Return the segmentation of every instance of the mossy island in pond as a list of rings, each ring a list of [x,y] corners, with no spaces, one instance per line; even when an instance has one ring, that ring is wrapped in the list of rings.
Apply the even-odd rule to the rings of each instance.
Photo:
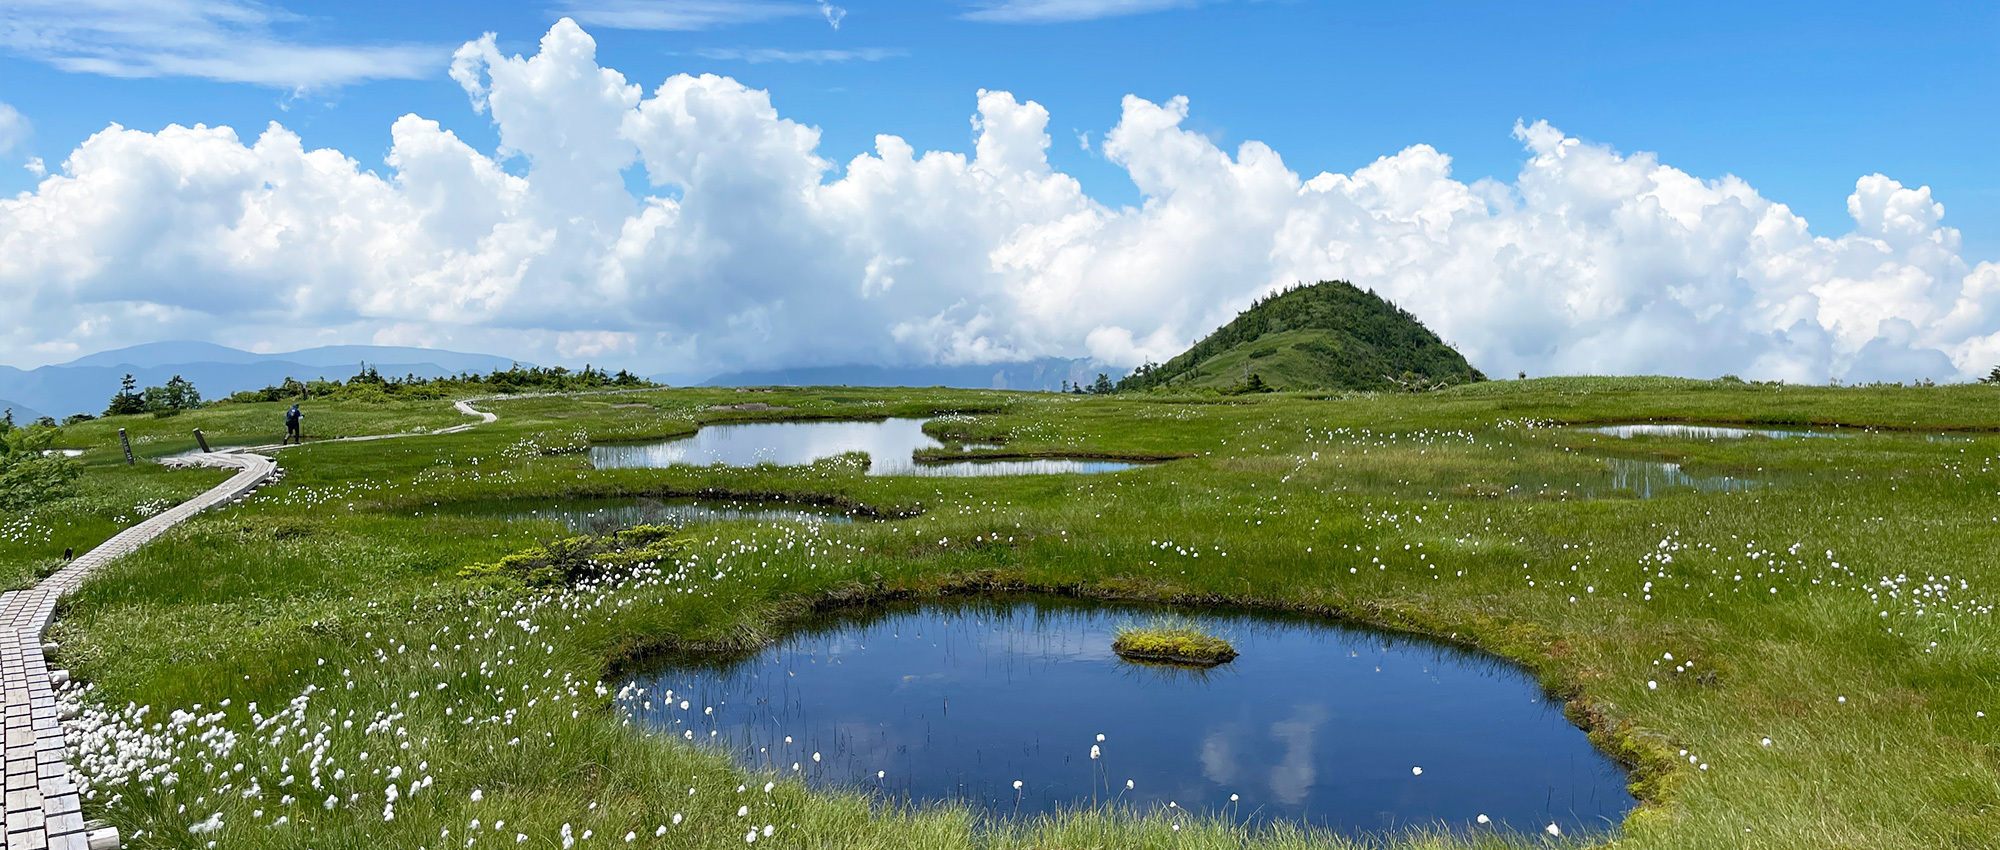
[[[1151,663],[1206,667],[1218,666],[1235,658],[1239,655],[1227,640],[1204,631],[1198,624],[1183,618],[1159,618],[1144,625],[1130,625],[1119,628],[1112,644],[1112,650],[1124,659]]]

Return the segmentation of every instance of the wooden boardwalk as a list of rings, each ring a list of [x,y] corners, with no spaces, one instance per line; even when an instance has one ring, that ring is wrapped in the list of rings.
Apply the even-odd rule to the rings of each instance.
[[[0,594],[0,683],[4,683],[6,850],[103,850],[120,846],[115,828],[88,828],[81,813],[79,789],[68,764],[54,690],[68,673],[48,670],[41,638],[52,620],[57,602],[80,586],[93,572],[200,512],[243,498],[280,472],[273,459],[255,454],[195,454],[179,460],[184,464],[238,469],[237,473],[223,483],[190,500],[124,530],[32,588]]]
[[[87,824],[81,815],[79,787],[66,761],[66,749],[54,691],[67,677],[67,672],[48,670],[42,637],[52,620],[57,602],[80,586],[95,571],[200,512],[243,499],[261,485],[283,475],[274,459],[251,452],[287,448],[283,446],[228,449],[170,459],[165,463],[238,469],[237,473],[223,483],[182,504],[127,528],[30,589],[0,594],[0,688],[4,688],[5,850],[113,850],[121,845],[115,828]],[[483,421],[423,433],[448,435],[496,421],[497,415],[475,409],[466,401],[458,401],[454,409]],[[419,435],[414,433],[343,438],[323,442],[372,440]]]

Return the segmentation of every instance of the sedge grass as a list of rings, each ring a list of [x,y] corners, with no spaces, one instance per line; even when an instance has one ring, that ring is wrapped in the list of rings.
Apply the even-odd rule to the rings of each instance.
[[[1112,649],[1123,658],[1147,662],[1201,666],[1213,666],[1233,660],[1239,654],[1227,640],[1206,630],[1196,621],[1177,615],[1161,615],[1141,624],[1125,624],[1116,629]]]
[[[1810,388],[1654,379],[1553,379],[1476,385],[1420,396],[1109,397],[930,390],[785,389],[750,397],[817,416],[962,411],[964,431],[1025,451],[1195,453],[1190,459],[1108,475],[965,479],[873,478],[842,466],[594,470],[577,454],[544,451],[583,440],[685,433],[743,394],[703,389],[491,402],[502,421],[463,434],[287,450],[288,478],[246,505],[202,516],[109,568],[63,607],[55,659],[91,687],[72,695],[118,762],[91,762],[86,814],[118,825],[130,846],[353,847],[561,845],[562,828],[616,846],[710,847],[743,842],[750,826],[772,825],[777,846],[915,848],[986,846],[1341,847],[1351,840],[1313,831],[1167,822],[1113,809],[992,825],[952,807],[894,810],[852,794],[744,772],[705,747],[638,734],[616,710],[612,662],[657,647],[744,649],[781,636],[791,621],[830,601],[1017,587],[1113,598],[1262,605],[1422,632],[1526,664],[1606,751],[1629,763],[1642,806],[1622,824],[1619,847],[1983,847],[2000,831],[2000,630],[1991,608],[2000,598],[2000,438],[1992,388]],[[909,518],[835,526],[729,523],[695,527],[688,555],[649,574],[551,593],[480,586],[457,571],[567,534],[559,525],[413,513],[419,505],[475,499],[719,492],[823,498]],[[1711,474],[1786,474],[1783,483],[1744,492],[1591,500],[1520,494],[1512,483],[1600,475],[1606,456],[1667,460]],[[1547,425],[1643,419],[1961,429],[1970,442],[1932,443],[1918,433],[1872,433],[1845,440],[1629,441]],[[1456,847],[1543,841],[1414,827],[1365,839],[1381,846]],[[126,486],[100,463],[85,476],[114,491]],[[196,718],[170,730],[174,710]]]

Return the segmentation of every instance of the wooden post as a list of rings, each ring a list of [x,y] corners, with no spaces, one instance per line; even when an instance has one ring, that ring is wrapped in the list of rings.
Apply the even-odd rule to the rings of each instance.
[[[120,428],[118,432],[123,450],[125,459],[130,467],[136,465],[129,438],[126,429]]]
[[[203,453],[208,453],[211,451],[209,446],[206,441],[201,429],[197,428],[192,431]]]

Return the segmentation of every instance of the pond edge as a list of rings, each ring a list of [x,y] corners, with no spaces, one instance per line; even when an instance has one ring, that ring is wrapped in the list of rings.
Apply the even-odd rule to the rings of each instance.
[[[605,652],[605,678],[615,678],[663,656],[678,655],[746,656],[774,643],[807,617],[884,603],[942,601],[958,598],[1010,594],[1039,594],[1081,600],[1233,608],[1248,611],[1293,614],[1420,637],[1463,649],[1475,650],[1518,665],[1531,673],[1547,698],[1562,704],[1565,717],[1584,733],[1593,746],[1627,771],[1627,789],[1638,802],[1619,829],[1665,817],[1675,789],[1688,772],[1669,737],[1643,728],[1620,712],[1616,702],[1587,693],[1582,676],[1568,674],[1552,662],[1567,653],[1566,641],[1532,624],[1495,620],[1470,625],[1516,636],[1503,646],[1426,617],[1417,607],[1346,601],[1337,591],[1329,602],[1280,600],[1244,595],[1194,594],[1161,589],[1099,585],[1036,583],[1001,570],[982,570],[937,576],[933,585],[919,588],[855,582],[815,596],[780,598],[752,615],[757,621],[740,623],[731,638],[700,642],[669,634],[622,642]]]

